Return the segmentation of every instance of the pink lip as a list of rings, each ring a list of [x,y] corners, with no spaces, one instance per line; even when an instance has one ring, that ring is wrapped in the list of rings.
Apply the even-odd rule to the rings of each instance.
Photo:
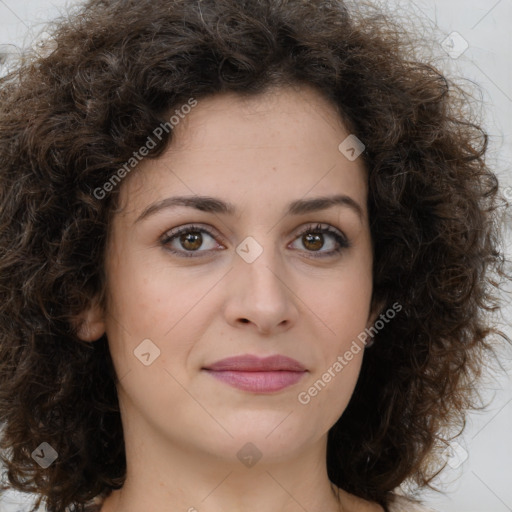
[[[251,355],[244,355],[224,359],[211,364],[203,369],[216,378],[236,388],[248,391],[259,392],[271,392],[280,390],[292,385],[301,379],[307,371],[302,364],[295,360],[285,356],[279,355],[262,358]]]

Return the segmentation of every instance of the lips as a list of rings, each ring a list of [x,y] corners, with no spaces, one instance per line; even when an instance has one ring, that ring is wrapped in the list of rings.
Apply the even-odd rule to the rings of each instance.
[[[243,355],[222,359],[202,369],[207,373],[231,386],[242,390],[261,393],[275,392],[290,386],[299,381],[307,372],[306,368],[299,362],[286,356],[278,355],[262,358],[251,355]]]
[[[215,371],[226,371],[228,370],[237,371],[305,371],[304,366],[294,359],[281,355],[270,356],[263,358],[251,355],[242,355],[228,358],[218,361],[204,368]]]

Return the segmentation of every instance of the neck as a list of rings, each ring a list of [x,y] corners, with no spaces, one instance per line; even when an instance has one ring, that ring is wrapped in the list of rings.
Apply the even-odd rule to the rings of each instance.
[[[223,512],[227,510],[234,512],[301,512],[348,512],[349,508],[343,508],[343,499],[347,500],[347,494],[333,487],[327,476],[325,460],[325,439],[298,455],[265,461],[264,454],[252,467],[250,457],[243,463],[235,456],[222,459],[215,455],[195,452],[182,446],[167,445],[166,449],[162,449],[162,444],[153,437],[153,442],[146,440],[138,445],[127,443],[127,476],[122,488],[113,492],[105,501],[100,512],[139,512],[146,509],[155,512]],[[338,499],[336,491],[340,491],[340,499]]]

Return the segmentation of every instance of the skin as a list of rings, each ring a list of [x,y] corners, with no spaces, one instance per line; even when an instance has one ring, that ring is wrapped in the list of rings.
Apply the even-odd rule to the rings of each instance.
[[[361,350],[307,405],[297,401],[298,393],[311,387],[379,314],[370,310],[372,287],[372,248],[366,206],[366,171],[361,157],[351,162],[337,148],[349,134],[330,104],[312,88],[278,89],[247,100],[231,93],[203,99],[174,129],[172,143],[158,159],[145,158],[120,186],[120,211],[113,216],[106,255],[108,305],[105,311],[93,304],[84,314],[79,336],[92,342],[106,332],[118,379],[118,391],[126,446],[127,474],[125,485],[107,498],[101,512],[174,511],[314,512],[381,511],[381,507],[340,490],[339,503],[326,472],[327,432],[344,411],[356,384],[365,350]],[[226,357],[243,354],[267,355],[282,354],[300,361],[308,370],[299,382],[282,390],[266,394],[236,389],[204,372],[203,367]],[[164,209],[137,221],[144,210],[159,200],[178,195],[205,195],[234,203],[236,214],[206,212],[183,206]],[[296,216],[284,214],[288,202],[334,194],[346,194],[361,207],[361,217],[345,204]],[[335,255],[313,258],[338,246],[331,234],[309,243],[300,231],[317,222],[344,234],[352,244]],[[212,230],[214,237],[202,232],[202,241],[181,245],[179,236],[165,246],[161,239],[172,229],[193,223]],[[161,352],[147,367],[133,353],[143,339],[150,339]],[[250,235],[264,251],[249,264],[235,250]],[[236,454],[249,441],[263,456],[250,468]],[[199,257],[189,258],[170,253],[170,249],[199,253]]]

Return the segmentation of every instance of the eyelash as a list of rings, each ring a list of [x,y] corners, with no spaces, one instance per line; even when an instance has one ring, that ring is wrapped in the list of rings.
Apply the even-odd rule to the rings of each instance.
[[[343,250],[351,247],[351,244],[346,237],[336,230],[329,226],[323,228],[321,224],[310,224],[303,229],[296,237],[294,241],[298,239],[307,233],[322,234],[328,234],[332,236],[338,244],[336,249],[326,252],[320,252],[316,255],[314,251],[305,251],[311,253],[308,257],[315,258],[321,258],[332,257],[338,254]],[[206,233],[215,240],[215,234],[208,229],[197,225],[191,224],[165,233],[161,240],[161,245],[166,246],[180,235],[184,233],[195,232]],[[172,249],[166,247],[166,250],[181,257],[202,257],[201,253],[208,253],[212,250],[202,251],[183,251]]]

